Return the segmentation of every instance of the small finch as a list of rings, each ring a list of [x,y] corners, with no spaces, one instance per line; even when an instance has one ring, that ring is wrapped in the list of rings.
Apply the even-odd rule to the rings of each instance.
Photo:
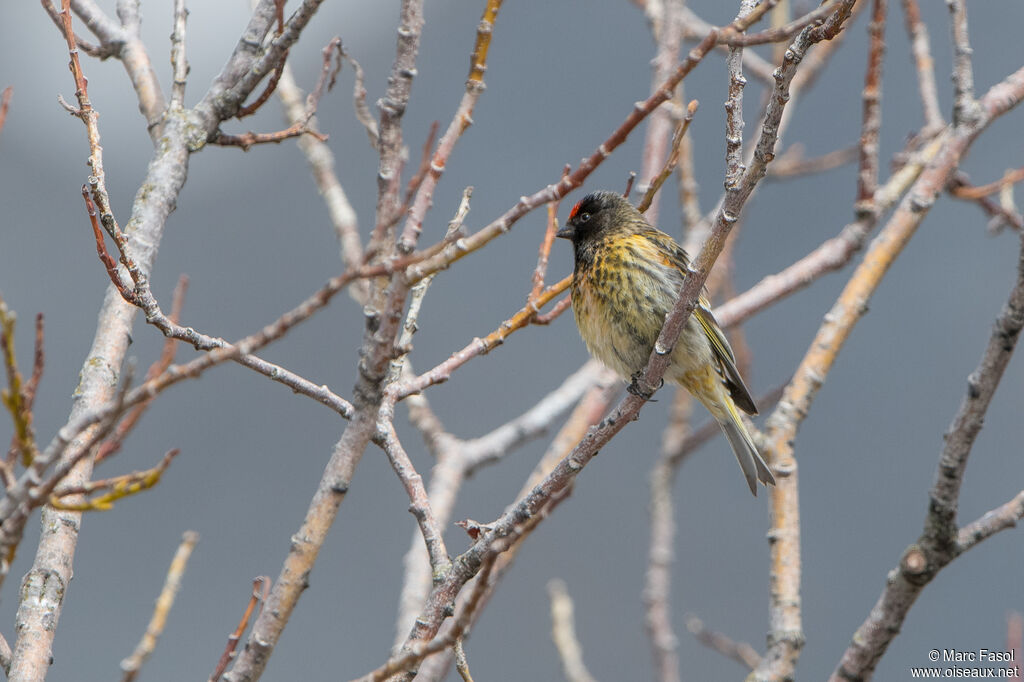
[[[667,315],[674,306],[688,269],[689,256],[670,236],[649,225],[641,213],[621,195],[602,190],[586,196],[574,206],[564,227],[556,235],[573,241],[575,262],[571,294],[572,306],[578,329],[590,353],[625,379],[631,378],[645,367]],[[775,485],[775,478],[757,450],[737,410],[756,415],[756,407],[736,367],[733,351],[710,311],[708,301],[701,297],[684,327],[671,356],[664,378],[684,387],[706,407],[725,433],[752,493],[756,496],[756,482]]]

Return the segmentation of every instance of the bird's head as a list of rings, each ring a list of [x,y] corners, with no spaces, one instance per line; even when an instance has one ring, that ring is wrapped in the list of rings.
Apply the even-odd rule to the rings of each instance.
[[[608,191],[599,191],[587,195],[573,207],[564,227],[557,232],[556,236],[570,240],[575,244],[588,241],[614,230],[627,229],[638,220],[643,224],[643,217],[630,202],[619,193]]]

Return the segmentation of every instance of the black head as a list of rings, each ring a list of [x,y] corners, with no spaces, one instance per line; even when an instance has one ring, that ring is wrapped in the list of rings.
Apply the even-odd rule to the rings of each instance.
[[[631,223],[637,218],[643,220],[641,214],[619,193],[608,191],[599,191],[587,195],[573,207],[564,227],[557,233],[558,237],[569,239],[576,243],[582,242],[613,229],[621,229]]]

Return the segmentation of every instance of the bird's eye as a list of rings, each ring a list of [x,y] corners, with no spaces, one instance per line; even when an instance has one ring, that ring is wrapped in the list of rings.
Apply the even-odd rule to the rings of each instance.
[[[589,221],[592,217],[590,213],[583,212],[579,215],[577,219],[579,223],[585,223]]]

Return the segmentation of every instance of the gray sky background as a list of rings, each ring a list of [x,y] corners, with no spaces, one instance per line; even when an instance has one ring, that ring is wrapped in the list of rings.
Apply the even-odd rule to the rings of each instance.
[[[163,637],[141,680],[206,679],[243,611],[253,575],[275,575],[343,423],[331,412],[233,364],[171,389],[156,402],[120,455],[97,472],[104,476],[148,467],[173,446],[182,452],[157,489],[85,518],[49,679],[59,682],[113,679],[142,632],[182,531],[202,535]],[[1011,232],[989,237],[978,208],[942,197],[886,279],[840,357],[795,441],[802,485],[804,648],[797,677],[823,680],[870,609],[904,548],[918,537],[942,439],[1013,280],[1019,242]],[[441,237],[465,185],[476,187],[467,227],[477,229],[592,151],[649,91],[652,42],[642,12],[627,1],[507,2],[497,22],[483,94],[470,127],[451,159],[425,226],[424,244]],[[0,3],[0,87],[14,85],[14,99],[0,142],[0,292],[19,316],[18,349],[24,367],[31,355],[31,320],[37,311],[47,315],[47,369],[37,398],[36,431],[43,443],[64,423],[107,279],[95,251],[80,195],[88,152],[83,127],[56,103],[75,94],[62,39],[36,2]],[[651,657],[642,626],[641,588],[648,541],[647,488],[669,402],[666,391],[582,473],[571,498],[531,537],[465,646],[477,680],[562,679],[550,629],[545,583],[556,576],[568,579],[587,665],[600,680],[651,679]],[[249,150],[209,148],[193,156],[187,185],[167,228],[153,276],[154,292],[166,302],[180,272],[191,277],[184,322],[210,334],[237,339],[277,317],[341,270],[335,238],[300,152],[287,143]],[[379,450],[369,449],[305,593],[263,679],[348,680],[383,663],[391,643],[403,554],[415,528],[404,493]],[[677,486],[677,545],[672,608],[686,680],[742,679],[743,669],[694,642],[682,627],[685,613],[762,650],[767,626],[766,495],[751,499],[723,439],[715,439],[684,464]],[[1002,533],[953,563],[924,592],[875,675],[878,680],[906,679],[933,648],[1002,649],[1008,609],[1024,610],[1024,545],[1019,530]],[[422,371],[495,327],[524,303],[545,215],[537,210],[497,242],[438,277],[424,306],[412,361]],[[482,434],[533,404],[587,358],[568,314],[549,327],[526,329],[428,394],[450,431],[464,437]],[[851,220],[856,170],[849,166],[812,178],[764,184],[747,210],[736,254],[736,287],[741,291],[805,254]],[[428,2],[418,72],[403,129],[415,159],[432,120],[447,125],[461,95],[482,2]],[[335,34],[366,68],[370,104],[382,95],[394,53],[397,2],[326,3],[291,56],[297,79],[307,90],[316,80],[323,45]],[[961,520],[970,521],[1022,490],[1022,362],[1012,362],[971,456],[961,501]],[[866,20],[861,17],[816,87],[801,101],[785,143],[802,142],[811,156],[856,143],[866,49]],[[123,224],[152,150],[122,66],[86,58],[83,63],[100,121],[108,186]],[[850,271],[849,267],[751,320],[744,328],[755,359],[749,380],[755,396],[788,379]],[[346,396],[353,382],[363,318],[352,300],[340,295],[328,309],[267,350],[264,356]],[[352,71],[346,67],[336,89],[323,98],[319,115],[364,234],[374,218],[376,157],[351,111]],[[717,199],[722,183],[726,67],[714,54],[685,81],[687,97],[702,101],[691,131],[705,210]],[[979,94],[1020,66],[1024,5],[1017,0],[968,2]],[[247,18],[246,1],[189,2],[188,55],[192,70],[186,104],[193,104],[221,67]],[[891,3],[883,98],[882,169],[922,119],[899,3]],[[547,443],[541,439],[469,481],[454,518],[494,519],[513,497]],[[1022,164],[1022,110],[1002,118],[975,144],[964,166],[980,184]],[[923,0],[945,113],[951,108],[949,29],[943,2]],[[171,2],[143,2],[144,35],[163,82],[167,84]],[[640,169],[642,127],[591,178],[584,189],[622,188],[629,171]],[[34,520],[0,600],[0,631],[12,642],[17,583],[29,567],[39,528]],[[139,320],[132,353],[142,371],[156,357],[163,337]],[[224,126],[230,132],[281,128],[280,106],[274,98],[259,116]],[[734,3],[690,2],[707,21],[725,25],[735,13]],[[401,417],[403,439],[422,474],[429,471],[430,457]],[[662,196],[661,228],[679,235],[679,214],[671,189]],[[551,282],[571,271],[571,250],[561,242],[552,251]],[[753,133],[760,87],[752,77],[747,92],[747,133]],[[468,546],[462,530],[452,527],[445,537],[453,554]],[[0,419],[0,443],[9,439],[10,421]]]

